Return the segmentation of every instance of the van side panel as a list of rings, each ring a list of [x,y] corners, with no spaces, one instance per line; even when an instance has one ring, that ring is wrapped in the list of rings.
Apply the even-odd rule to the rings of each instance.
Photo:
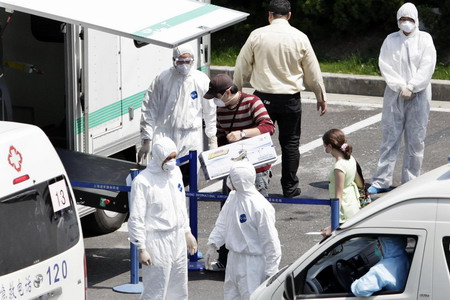
[[[438,200],[438,204],[436,228],[436,232],[434,244],[435,245],[434,254],[434,271],[432,285],[433,283],[433,299],[448,299],[450,294],[450,272],[449,268],[450,264],[447,260],[444,251],[449,253],[450,251],[448,243],[445,250],[443,244],[443,237],[450,237],[450,200],[446,199],[441,200]]]

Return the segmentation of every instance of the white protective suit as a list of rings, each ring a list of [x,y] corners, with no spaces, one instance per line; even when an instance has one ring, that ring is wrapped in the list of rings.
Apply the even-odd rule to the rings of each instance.
[[[406,3],[397,11],[397,21],[402,17],[411,17],[415,22],[415,28],[409,35],[405,35],[402,30],[388,35],[381,48],[379,59],[379,66],[383,77],[387,84],[384,95],[382,118],[382,128],[383,136],[380,148],[380,155],[376,172],[372,181],[372,185],[377,188],[388,188],[392,183],[393,173],[401,141],[402,134],[404,133],[405,149],[401,182],[404,183],[420,175],[424,152],[424,142],[430,109],[431,95],[431,79],[436,65],[436,52],[432,38],[428,33],[419,30],[419,22],[417,9],[412,3]],[[416,96],[411,99],[405,99],[400,96],[402,88],[407,88]]]
[[[281,258],[281,248],[277,230],[275,226],[275,211],[273,207],[256,189],[254,185],[255,179],[255,169],[249,162],[236,162],[230,169],[230,179],[235,190],[230,193],[219,215],[214,228],[209,236],[208,245],[214,245],[218,248],[225,244],[229,250],[224,285],[224,299],[249,299],[250,294],[269,276],[273,275],[277,272]]]
[[[380,237],[379,239],[383,253],[383,258],[376,264],[363,276],[352,283],[351,288],[352,293],[357,296],[368,297],[374,293],[381,290],[403,290],[405,286],[410,266],[409,258],[405,250],[406,244],[406,238],[402,237]]]
[[[209,79],[207,75],[202,72],[195,69],[195,65],[193,65],[187,76],[180,74],[174,66],[169,69],[164,71],[154,79],[147,91],[142,105],[141,126],[141,139],[156,140],[161,136],[165,136],[171,138],[177,146],[178,150],[178,157],[182,157],[188,154],[190,150],[195,150],[199,153],[203,151],[203,142],[202,117],[206,123],[205,132],[208,138],[215,137],[216,133],[216,107],[213,102],[203,98],[203,96],[209,89]],[[173,54],[174,59],[185,53],[193,55],[193,50],[189,45],[185,44],[174,49]]]
[[[140,299],[188,299],[187,256],[187,249],[185,237],[185,233],[190,232],[189,221],[186,208],[185,197],[181,171],[178,167],[171,171],[164,171],[161,164],[172,152],[176,152],[176,145],[168,138],[161,138],[153,144],[152,159],[144,170],[133,180],[130,201],[130,214],[128,222],[130,241],[136,245],[138,249],[146,249],[150,255],[152,264],[148,266],[142,265],[142,278],[144,289]]]

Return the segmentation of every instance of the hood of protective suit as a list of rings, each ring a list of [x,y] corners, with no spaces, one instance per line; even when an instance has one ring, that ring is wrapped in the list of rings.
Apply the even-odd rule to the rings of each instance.
[[[399,28],[400,28],[400,21],[399,23],[400,18],[404,17],[408,17],[414,20],[415,24],[415,28],[419,28],[419,24],[418,13],[416,6],[413,4],[408,2],[408,3],[403,4],[399,9],[397,13],[397,20]]]
[[[162,164],[165,159],[173,152],[177,153],[177,148],[174,142],[170,138],[166,137],[162,137],[158,139],[153,143],[152,152],[152,158],[150,162],[147,167],[150,171],[159,171],[163,172],[162,168]]]
[[[383,258],[387,258],[394,257],[404,254],[405,248],[407,244],[407,241],[405,237],[379,237],[379,241],[380,241],[383,252]]]
[[[190,54],[194,59],[194,52],[192,47],[188,44],[184,44],[174,48],[173,51],[173,57],[174,59],[179,57],[181,55],[186,54]]]
[[[254,187],[256,176],[255,169],[251,163],[244,161],[236,162],[231,166],[229,176],[234,188],[235,188],[236,192],[246,192],[256,188]]]

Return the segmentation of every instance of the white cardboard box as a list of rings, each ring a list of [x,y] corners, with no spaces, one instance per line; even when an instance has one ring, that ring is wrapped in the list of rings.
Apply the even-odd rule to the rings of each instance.
[[[219,179],[228,176],[231,165],[235,161],[246,160],[253,164],[256,168],[273,163],[277,158],[276,152],[269,133],[265,133],[257,136],[219,147],[215,149],[202,152],[199,156],[200,162],[206,178],[208,180]]]

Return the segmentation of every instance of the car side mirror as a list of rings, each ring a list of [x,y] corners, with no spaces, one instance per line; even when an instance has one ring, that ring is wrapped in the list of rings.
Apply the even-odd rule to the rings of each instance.
[[[296,298],[295,286],[294,279],[294,275],[293,273],[289,273],[286,277],[285,282],[285,298],[289,300],[295,300]]]

